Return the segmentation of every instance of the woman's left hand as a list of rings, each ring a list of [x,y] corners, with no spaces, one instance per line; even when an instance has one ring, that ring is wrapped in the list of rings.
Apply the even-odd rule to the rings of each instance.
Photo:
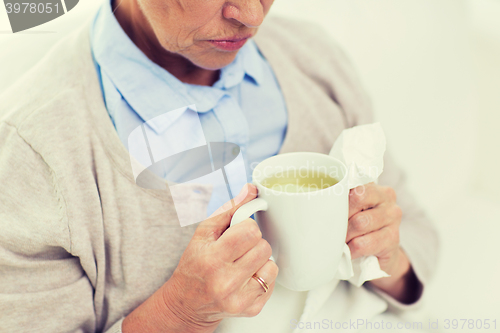
[[[370,183],[351,190],[349,197],[349,220],[346,240],[351,252],[352,259],[373,255],[378,258],[381,269],[392,276],[371,281],[370,284],[382,290],[403,303],[412,303],[420,296],[421,286],[412,269],[409,260],[399,245],[399,228],[402,216],[402,209],[397,205],[395,192],[392,188]]]

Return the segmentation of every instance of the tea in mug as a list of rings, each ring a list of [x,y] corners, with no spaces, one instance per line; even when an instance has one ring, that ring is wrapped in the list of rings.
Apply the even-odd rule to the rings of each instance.
[[[318,170],[310,169],[294,169],[292,170],[288,170],[274,174],[274,175],[264,179],[261,184],[266,187],[277,191],[289,193],[296,193],[309,192],[324,189],[333,186],[339,182],[336,178],[332,177],[326,173]]]

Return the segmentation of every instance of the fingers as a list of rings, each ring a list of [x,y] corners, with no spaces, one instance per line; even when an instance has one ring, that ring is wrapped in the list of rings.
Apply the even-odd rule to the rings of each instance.
[[[251,317],[257,315],[265,304],[269,299],[274,289],[275,281],[278,274],[278,268],[274,262],[269,260],[257,270],[244,278],[244,282],[241,288],[237,288],[237,293],[231,293],[220,300],[223,310],[226,314],[225,317]],[[266,291],[256,279],[252,277],[255,274],[262,279],[270,288]],[[221,289],[228,288],[225,286],[231,285],[231,280],[228,280]],[[231,279],[234,281],[237,279]]]
[[[256,279],[252,277],[254,274],[262,279],[267,285],[269,287],[274,283],[278,275],[279,270],[277,266],[273,260],[268,259],[264,265],[261,268],[251,275],[249,280],[247,284],[248,289],[255,292],[256,296],[266,293],[264,288]]]
[[[402,214],[401,209],[395,204],[383,204],[377,205],[377,207],[359,212],[354,215],[349,219],[346,240],[348,244],[353,238],[361,236],[380,229],[394,223],[399,225]]]
[[[208,219],[200,223],[196,231],[196,236],[208,238],[212,240],[217,240],[229,226],[231,219],[234,214],[234,212],[244,204],[256,198],[257,194],[257,188],[251,184],[246,184],[234,199],[227,202],[213,213]]]
[[[275,281],[277,277],[279,270],[276,264],[272,260],[268,260],[264,266],[255,273],[256,276],[261,278],[265,282],[269,288],[266,292],[263,286],[254,278],[250,277],[246,286],[245,290],[250,296],[254,298],[254,302],[244,311],[244,317],[252,317],[258,315],[264,306],[271,296],[275,286]]]
[[[245,255],[246,252],[252,251],[253,255],[255,256],[262,251],[262,245],[255,250],[254,249],[257,245],[263,241],[261,231],[255,220],[249,218],[246,220],[227,229],[216,242],[215,246],[218,246],[221,250],[221,254],[226,261],[233,261]],[[254,269],[260,268],[264,264],[265,260],[262,264]],[[269,259],[270,253],[267,257],[262,257],[265,259]]]
[[[274,291],[275,284],[273,281],[273,283],[269,285],[269,289],[267,293],[265,293],[261,287],[261,293],[250,307],[246,309],[245,313],[240,317],[253,317],[258,315],[262,310]]]
[[[373,255],[379,257],[381,257],[399,248],[399,227],[392,225],[391,226],[385,227],[379,230],[354,238],[348,243],[351,253],[352,260],[365,256]]]
[[[373,208],[386,201],[396,202],[396,198],[395,193],[393,189],[389,187],[385,187],[372,183],[368,183],[370,184],[362,185],[350,190],[349,197],[349,218],[361,211]]]
[[[225,203],[214,212],[210,217],[213,217],[221,214],[224,212],[229,212],[232,216],[236,210],[244,204],[254,199],[257,195],[257,188],[252,184],[247,183],[243,187],[239,194],[233,199]]]
[[[266,264],[272,254],[272,249],[270,245],[266,240],[261,238],[256,245],[240,257],[234,262],[235,267],[239,273],[242,278],[252,275],[264,265]]]

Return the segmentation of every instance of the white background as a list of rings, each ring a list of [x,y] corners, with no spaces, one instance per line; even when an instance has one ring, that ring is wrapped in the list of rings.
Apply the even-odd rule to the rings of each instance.
[[[374,103],[377,117],[386,131],[389,146],[401,166],[406,170],[411,188],[441,231],[442,250],[438,272],[430,287],[425,309],[426,315],[441,321],[447,318],[496,319],[500,332],[500,191],[500,133],[500,0],[276,0],[271,14],[285,15],[313,21],[324,26],[333,37],[342,44],[355,63]],[[11,34],[6,12],[0,8],[0,92],[34,64],[52,44],[84,20],[89,19],[101,0],[81,0],[77,7],[57,20],[21,33]]]

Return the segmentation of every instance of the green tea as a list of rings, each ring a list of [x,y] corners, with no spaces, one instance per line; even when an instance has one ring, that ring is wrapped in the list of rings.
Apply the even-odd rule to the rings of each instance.
[[[330,176],[324,172],[312,169],[294,169],[277,173],[270,177],[264,179],[261,184],[266,187],[281,192],[294,193],[309,192],[327,188],[332,186],[340,182],[335,178]]]

